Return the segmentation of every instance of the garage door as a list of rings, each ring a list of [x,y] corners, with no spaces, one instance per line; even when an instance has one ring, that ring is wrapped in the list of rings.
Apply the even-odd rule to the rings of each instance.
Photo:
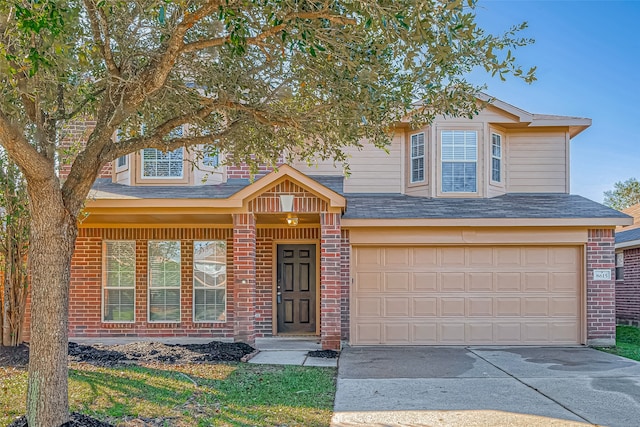
[[[351,340],[354,345],[384,344],[389,345],[436,345],[485,344],[535,345],[575,344],[580,342],[581,272],[582,248],[573,246],[411,247],[363,247],[355,247],[352,255],[354,279],[351,297]]]

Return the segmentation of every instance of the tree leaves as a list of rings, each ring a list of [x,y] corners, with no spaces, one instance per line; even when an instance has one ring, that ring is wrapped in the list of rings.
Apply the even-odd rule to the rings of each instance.
[[[629,180],[616,182],[614,185],[614,190],[604,191],[604,205],[608,206],[614,209],[623,210],[640,202],[640,182],[635,178],[629,178]]]

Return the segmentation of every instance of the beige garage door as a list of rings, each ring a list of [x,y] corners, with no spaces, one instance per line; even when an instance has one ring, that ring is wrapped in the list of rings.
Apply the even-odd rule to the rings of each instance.
[[[353,345],[369,345],[376,344],[399,345],[521,344],[526,345],[574,344],[580,343],[581,272],[582,248],[570,246],[417,247],[362,247],[354,247],[353,258],[354,281],[351,298],[351,340]]]

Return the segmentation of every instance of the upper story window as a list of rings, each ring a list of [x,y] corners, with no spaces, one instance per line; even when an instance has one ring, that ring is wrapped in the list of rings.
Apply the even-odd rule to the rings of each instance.
[[[183,169],[184,151],[182,147],[169,152],[163,152],[154,148],[147,148],[142,150],[141,157],[141,170],[142,178],[170,178],[183,178]],[[183,129],[179,127],[170,132],[169,137],[181,137],[183,134]]]
[[[202,163],[205,166],[214,168],[219,166],[219,155],[216,153],[209,152],[205,152],[203,156]]]
[[[452,130],[450,131],[442,131],[441,136],[441,171],[442,175],[441,180],[442,192],[465,193],[477,193],[477,131],[466,131]]]
[[[125,167],[127,164],[127,160],[128,156],[124,155],[126,156],[122,156],[117,159],[117,166],[118,168]]]
[[[425,133],[418,133],[420,134],[411,135],[411,183],[424,181],[425,177]]]
[[[502,169],[502,150],[501,135],[497,134],[492,134],[491,137],[492,141],[491,154],[491,180],[495,182],[501,182],[502,180],[501,167]]]

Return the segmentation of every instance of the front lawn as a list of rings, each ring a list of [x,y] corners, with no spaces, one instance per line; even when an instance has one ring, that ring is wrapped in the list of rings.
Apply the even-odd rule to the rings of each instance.
[[[70,365],[69,382],[69,397],[71,409],[117,425],[192,426],[272,426],[276,425],[299,426],[329,426],[335,393],[335,369],[331,368],[237,364],[209,364],[177,365],[147,364],[143,366],[104,367],[75,363]],[[24,369],[0,367],[0,426],[6,427],[14,418],[25,413],[26,373]]]
[[[632,326],[617,326],[616,331],[616,347],[608,348],[599,348],[600,350],[635,360],[640,361],[640,329]]]

